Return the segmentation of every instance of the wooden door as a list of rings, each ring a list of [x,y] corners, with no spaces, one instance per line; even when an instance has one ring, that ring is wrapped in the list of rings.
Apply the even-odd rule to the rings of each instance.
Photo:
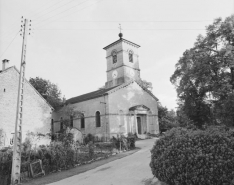
[[[137,122],[138,130],[138,134],[142,134],[141,131],[141,117],[137,117]]]

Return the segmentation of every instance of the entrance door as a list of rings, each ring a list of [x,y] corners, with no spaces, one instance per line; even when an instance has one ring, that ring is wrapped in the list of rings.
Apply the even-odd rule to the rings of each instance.
[[[141,117],[137,117],[137,122],[138,130],[138,134],[142,134],[141,131]]]

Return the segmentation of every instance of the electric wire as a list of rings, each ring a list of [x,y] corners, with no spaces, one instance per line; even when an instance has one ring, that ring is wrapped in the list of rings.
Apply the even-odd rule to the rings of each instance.
[[[70,1],[69,2],[58,7],[40,16],[35,19],[36,21],[39,17],[40,18],[58,9],[65,6],[66,5],[76,0],[72,0]],[[61,2],[61,1],[60,0],[60,2]],[[58,3],[57,2],[57,4],[58,4]]]
[[[169,21],[162,21],[164,20],[160,21],[161,20],[157,21],[85,21],[74,20],[72,21],[52,21],[55,22],[82,22],[83,24],[83,22],[87,23],[85,22],[90,23],[96,22],[107,23],[113,23],[111,22],[115,23],[117,22],[117,23],[121,22],[121,23],[125,22],[130,23],[128,22],[132,23],[130,22],[136,23],[134,22],[139,23],[155,23],[153,22],[162,23],[160,22],[165,23],[177,23],[178,21],[178,23],[182,22],[180,23],[189,22],[187,23],[196,22],[194,23],[199,22],[208,22],[213,20],[191,20],[179,21],[175,20]]]
[[[57,2],[54,4],[53,4],[50,6],[40,11],[35,13],[35,14],[28,16],[32,18],[33,17],[43,12],[48,9],[49,9],[54,6],[58,4],[63,1],[65,0],[60,0],[62,1]],[[45,4],[38,9],[40,9],[45,5],[48,5],[48,3],[45,3]]]
[[[8,30],[10,30],[14,25],[15,27],[16,22],[21,20],[18,18],[8,27],[7,26],[7,30],[3,31],[4,32],[0,31],[1,36],[2,36],[7,33],[9,33]]]
[[[59,12],[59,13],[52,16],[46,19],[42,20],[42,21],[35,24],[36,25],[37,25],[46,21],[49,19],[50,19],[56,16],[69,10],[82,4],[86,2],[87,1],[89,0],[85,0],[75,6],[69,8],[61,12]],[[73,1],[74,0],[72,0],[72,1]]]
[[[11,39],[15,34],[15,33],[18,29],[16,31],[16,27],[15,29],[11,29],[8,34],[2,35],[1,35],[0,39],[2,43],[10,41],[8,40]]]
[[[207,30],[205,29],[123,29],[126,31],[131,31],[129,30],[133,31],[137,30],[142,31],[147,30],[145,31],[150,30],[154,30],[163,31],[178,30],[184,31],[188,30],[186,31],[193,30]],[[102,29],[103,28],[93,29],[85,29],[81,28],[83,29],[35,29],[35,31],[41,31],[39,30],[43,31],[47,31],[60,30],[65,30],[63,31],[70,30],[117,30],[115,29],[104,28]]]
[[[83,10],[89,7],[94,5],[95,4],[99,3],[100,2],[104,0],[98,0],[100,1],[95,1],[97,2],[93,3],[90,5],[78,10],[79,11]],[[65,12],[75,7],[76,7],[81,4],[85,2],[84,0],[83,2],[75,6],[74,6],[71,8],[59,13],[59,14],[53,16],[53,17]],[[56,20],[66,17],[72,14],[78,12],[76,11],[74,12],[73,12],[70,14],[60,17],[57,19]],[[38,28],[46,24],[53,22],[55,20],[51,20],[53,21],[48,22],[37,27]]]
[[[7,47],[0,56],[1,58],[3,56],[5,52],[6,52],[13,42],[17,36],[20,32],[20,29],[16,34],[15,36],[11,41]]]

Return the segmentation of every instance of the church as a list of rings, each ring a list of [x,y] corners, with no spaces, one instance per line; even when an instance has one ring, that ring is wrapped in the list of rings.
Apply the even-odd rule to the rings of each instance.
[[[106,59],[107,71],[106,69],[107,80],[104,88],[92,92],[68,99],[65,106],[52,114],[52,133],[59,132],[63,127],[64,112],[67,107],[71,108],[82,113],[81,117],[71,117],[71,126],[77,128],[84,136],[90,133],[99,138],[109,139],[120,134],[125,135],[129,133],[137,134],[139,138],[147,133],[155,134],[159,133],[158,114],[158,100],[144,84],[140,77],[139,59],[138,50],[140,46],[123,38],[123,34],[119,33],[119,39],[103,48],[106,52]]]

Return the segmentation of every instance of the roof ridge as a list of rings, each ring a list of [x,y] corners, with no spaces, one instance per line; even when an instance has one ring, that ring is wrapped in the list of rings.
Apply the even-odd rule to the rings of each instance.
[[[158,101],[159,99],[150,91],[145,87],[144,87],[142,83],[143,81],[141,79],[137,80],[133,79],[134,80],[131,80],[128,82],[122,84],[113,89],[112,89],[108,92],[109,93],[107,94],[112,93],[131,84],[131,83],[135,82],[144,90],[148,93],[155,99]]]
[[[53,109],[54,109],[46,100],[37,90],[33,87],[29,81],[25,78],[25,80],[33,89],[48,105]],[[20,71],[14,66],[12,66],[10,67],[5,70],[0,73],[1,75],[2,73],[3,72],[5,72],[10,69],[15,69],[16,71],[16,72],[20,73]]]
[[[67,100],[66,99],[66,104],[72,103],[71,104],[77,103],[88,100],[103,96],[103,95],[107,94],[108,91],[116,87],[112,87],[107,89],[105,88],[101,89],[87,93],[77,96],[70,98]]]

